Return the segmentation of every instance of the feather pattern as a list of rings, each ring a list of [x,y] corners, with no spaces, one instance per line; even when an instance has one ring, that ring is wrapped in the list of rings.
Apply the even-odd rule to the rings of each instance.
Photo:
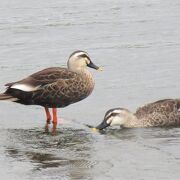
[[[163,100],[162,100],[147,104],[137,109],[137,110],[134,115],[135,115],[136,119],[134,119],[131,121],[128,122],[130,123],[126,126],[132,127],[130,126],[145,127],[163,127],[176,126],[180,126],[180,110],[179,112],[180,106],[180,99],[165,99]]]
[[[5,94],[7,94],[20,99],[16,102],[28,105],[34,104],[43,106],[48,107],[64,107],[70,104],[81,100],[87,97],[92,91],[94,87],[94,82],[91,74],[86,72],[78,74],[65,68],[56,67],[52,68],[48,68],[31,75],[25,79],[20,81],[6,84],[8,87]],[[23,85],[27,87],[32,87],[30,91],[24,90],[20,88],[14,88],[19,86],[17,85]]]
[[[2,94],[0,94],[0,100],[9,100],[14,102],[23,104],[28,105],[39,105],[44,107],[46,115],[46,128],[52,119],[53,124],[53,128],[52,132],[54,135],[58,121],[57,116],[57,108],[64,107],[76,102],[80,101],[90,95],[94,88],[94,80],[92,74],[88,71],[87,67],[92,68],[98,70],[102,70],[92,62],[87,52],[79,50],[72,53],[69,58],[67,64],[67,68],[55,67],[48,68],[35,73],[31,75],[26,78],[16,82],[9,83],[5,85],[7,87],[6,91]],[[52,117],[49,109],[49,108],[52,108]]]

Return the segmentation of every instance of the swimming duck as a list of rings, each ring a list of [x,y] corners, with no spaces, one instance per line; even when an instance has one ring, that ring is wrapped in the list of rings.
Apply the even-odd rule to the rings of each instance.
[[[118,108],[110,109],[110,110],[106,112],[103,122],[95,128],[100,130],[104,129],[109,126],[119,125],[122,127],[126,128],[143,127],[165,127],[176,126],[174,127],[180,126],[180,99],[163,99],[165,100],[161,100],[151,103],[147,104],[137,109],[135,113],[130,112],[128,109],[122,108]]]
[[[0,100],[8,100],[26,105],[39,105],[44,107],[47,119],[47,123],[50,123],[51,119],[51,115],[49,109],[52,108],[53,120],[52,119],[53,124],[57,124],[57,109],[55,108],[60,108],[65,107],[71,104],[82,100],[91,94],[93,90],[94,86],[94,80],[92,74],[88,71],[87,67],[93,68],[97,70],[102,70],[92,62],[87,52],[83,51],[76,51],[71,54],[67,63],[68,68],[55,67],[51,67],[35,73],[31,75],[26,78],[19,81],[6,84],[7,89],[4,93],[0,94]]]

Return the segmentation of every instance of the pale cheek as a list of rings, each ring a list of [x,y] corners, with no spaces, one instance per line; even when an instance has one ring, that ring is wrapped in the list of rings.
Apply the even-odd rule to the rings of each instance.
[[[82,67],[87,67],[87,63],[84,61],[82,61],[81,64]]]
[[[114,117],[111,123],[111,125],[121,125],[123,122],[122,118],[118,117]]]
[[[111,124],[112,118],[111,118],[106,121],[107,124]]]
[[[90,62],[86,57],[86,63],[89,64],[90,64]]]

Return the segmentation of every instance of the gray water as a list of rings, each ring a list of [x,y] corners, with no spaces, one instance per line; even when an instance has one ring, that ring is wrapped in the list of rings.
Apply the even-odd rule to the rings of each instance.
[[[135,179],[139,180],[170,179],[176,180],[180,179],[180,128],[160,129],[161,128],[121,130],[117,129],[109,129],[104,133],[93,132],[83,124],[96,125],[100,123],[106,111],[114,107],[126,107],[133,111],[145,103],[165,98],[173,98],[180,97],[180,2],[176,0],[103,0],[97,1],[93,0],[67,1],[63,0],[59,1],[38,0],[26,1],[22,0],[6,1],[1,0],[0,7],[0,90],[5,91],[3,84],[21,79],[32,73],[47,67],[56,66],[65,66],[69,55],[75,50],[80,49],[87,51],[95,64],[105,67],[103,72],[92,71],[96,81],[96,86],[91,96],[80,102],[59,110],[59,117],[63,120],[63,124],[58,124],[57,134],[53,136],[44,130],[45,120],[44,110],[37,106],[25,106],[8,102],[0,102],[0,180],[10,180],[41,179],[45,180],[58,179],[85,179],[110,180],[115,179],[128,180]]]

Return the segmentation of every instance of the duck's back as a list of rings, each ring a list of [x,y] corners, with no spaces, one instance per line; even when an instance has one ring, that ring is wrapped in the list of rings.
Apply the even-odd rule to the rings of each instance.
[[[180,126],[180,99],[165,99],[163,100],[162,100],[147,104],[137,109],[135,115],[137,118],[141,123],[143,127],[153,127],[151,126],[157,127],[161,127],[176,126]]]

